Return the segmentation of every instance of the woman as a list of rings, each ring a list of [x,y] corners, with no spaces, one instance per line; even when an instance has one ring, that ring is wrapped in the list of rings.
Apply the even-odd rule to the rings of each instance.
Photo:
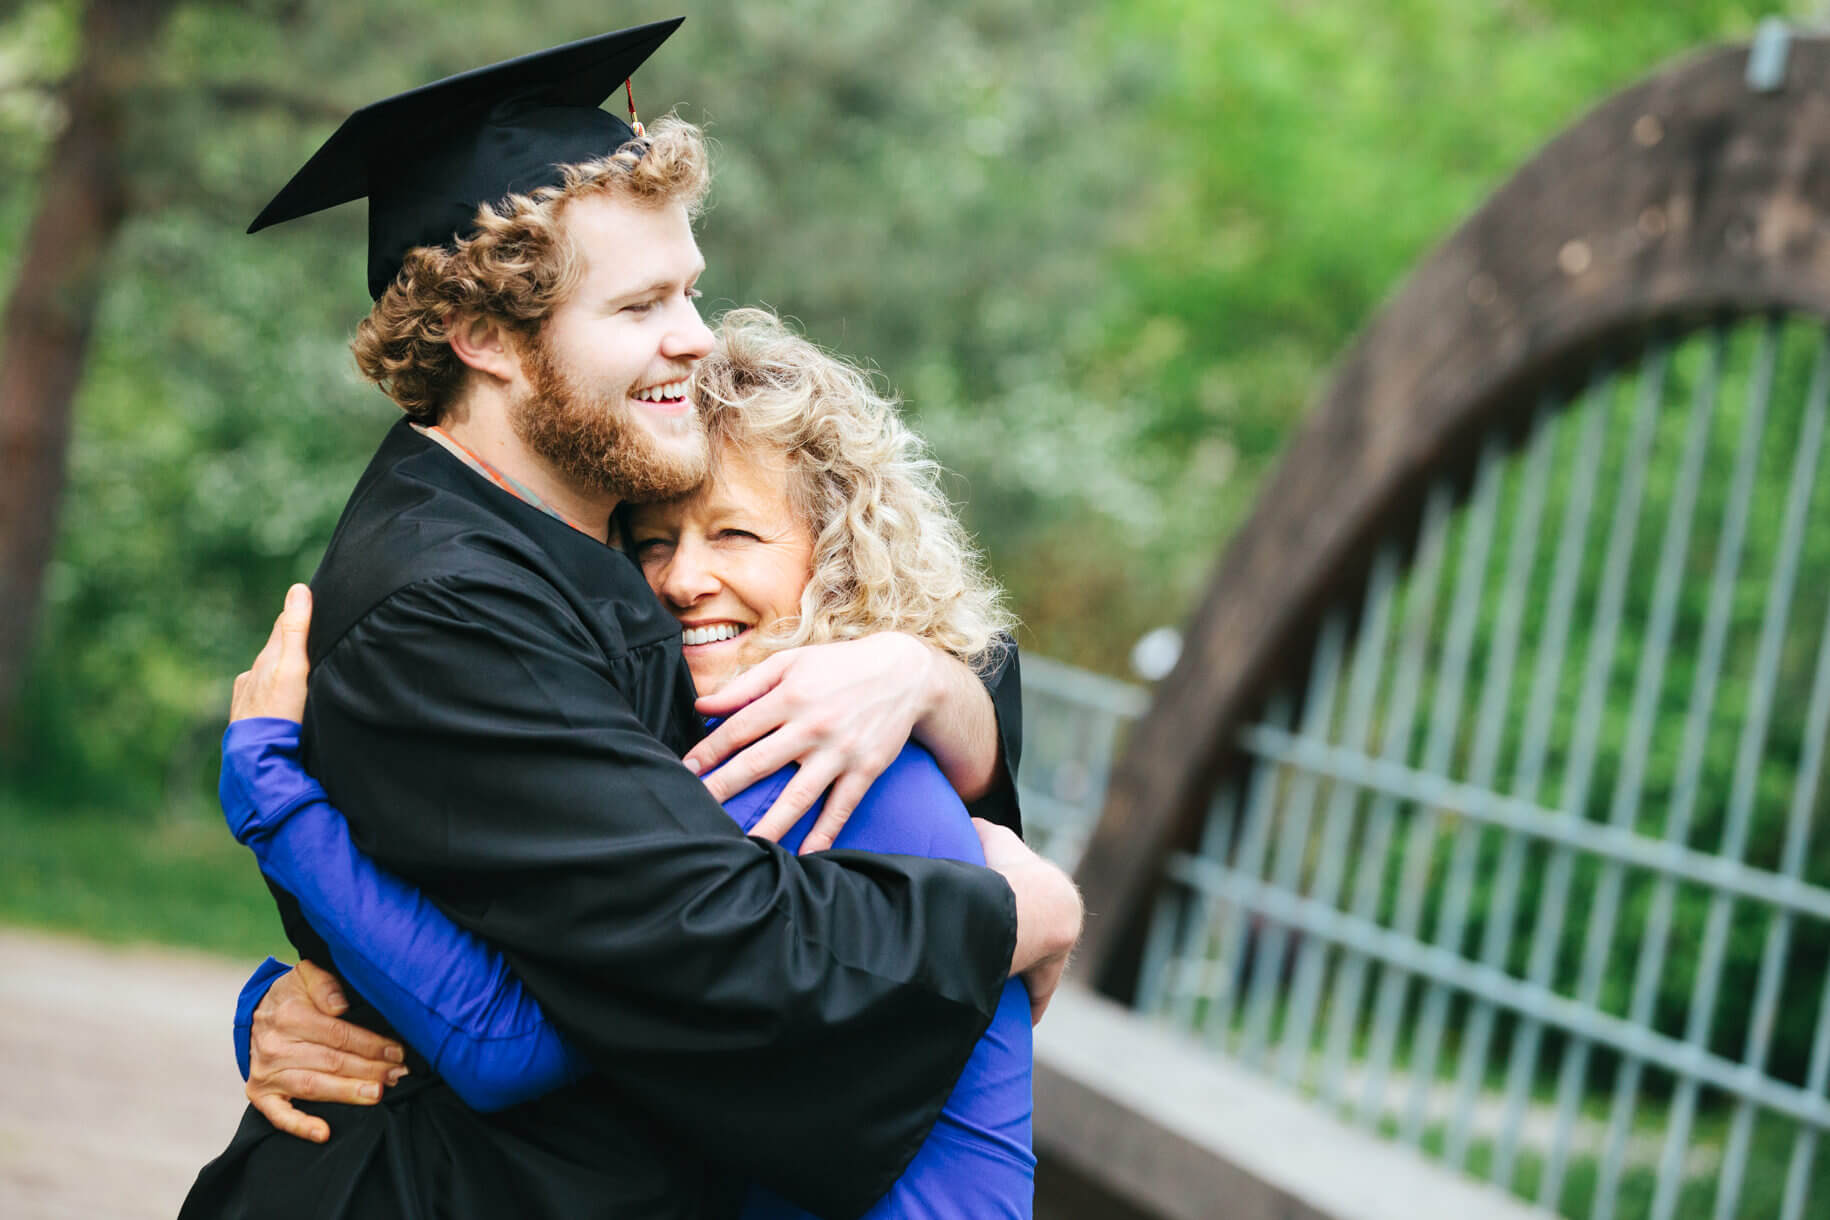
[[[706,485],[679,500],[630,508],[618,519],[624,545],[683,629],[683,651],[700,695],[710,694],[777,649],[885,631],[906,631],[974,665],[989,665],[1010,622],[937,485],[938,470],[864,373],[823,353],[761,310],[739,310],[725,316],[718,350],[700,365],[696,394],[713,440],[716,473]],[[355,853],[340,820],[259,720],[242,720],[225,740],[224,810],[275,880],[296,892],[343,972],[474,1107],[502,1108],[577,1079],[588,1071],[493,951]],[[1030,1004],[1023,983],[1013,980],[932,1133],[872,1217],[1027,1217],[1035,1164],[1029,1148]],[[931,756],[911,742],[860,802],[835,847],[983,861],[970,820]],[[787,767],[731,798],[726,807],[747,831],[760,821],[793,775]],[[801,1216],[804,1212],[756,1187],[745,1204],[746,1217]],[[255,1073],[267,1077],[316,1062],[306,1052],[296,1063],[256,1059]],[[331,1042],[345,1033],[307,1024],[290,1031],[302,1042]],[[268,971],[251,980],[246,1012],[272,979]],[[817,807],[782,842],[797,847]],[[284,696],[302,705],[302,687]],[[260,794],[292,792],[283,802]]]

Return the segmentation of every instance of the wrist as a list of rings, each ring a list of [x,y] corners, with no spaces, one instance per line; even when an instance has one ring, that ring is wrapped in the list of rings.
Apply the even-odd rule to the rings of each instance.
[[[921,735],[921,730],[933,730],[937,718],[947,705],[951,687],[950,657],[934,646],[913,636],[901,635],[911,646],[911,664],[919,667],[920,676],[916,722],[916,735]]]

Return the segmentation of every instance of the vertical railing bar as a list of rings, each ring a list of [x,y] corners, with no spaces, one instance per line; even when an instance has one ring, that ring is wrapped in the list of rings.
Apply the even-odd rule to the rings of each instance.
[[[1365,751],[1388,648],[1398,565],[1395,550],[1386,547],[1377,554],[1367,584],[1340,737],[1341,745]],[[1303,937],[1299,945],[1279,1074],[1287,1083],[1302,1086],[1327,958],[1327,946],[1314,937]],[[1362,789],[1356,785],[1337,782],[1332,789],[1323,825],[1318,872],[1312,893],[1315,900],[1330,905],[1336,903],[1347,860],[1347,848]]]
[[[1193,1030],[1203,994],[1201,989],[1214,978],[1210,932],[1215,897],[1198,887],[1190,887],[1175,925],[1176,937],[1169,947],[1164,976],[1165,993],[1157,1005],[1157,1012],[1172,1026]],[[1221,864],[1230,833],[1236,830],[1237,786],[1228,781],[1210,797],[1195,855]],[[1165,888],[1172,879],[1164,877]]]
[[[1501,449],[1497,436],[1490,435],[1482,448],[1471,506],[1467,514],[1453,601],[1431,711],[1428,738],[1424,749],[1423,770],[1444,775],[1450,768],[1461,712],[1478,611],[1483,598],[1500,481]],[[1383,1109],[1383,1096],[1395,1050],[1398,1022],[1412,976],[1393,963],[1381,967],[1370,1068],[1363,1109],[1376,1117]],[[1412,812],[1394,927],[1401,935],[1416,936],[1441,817],[1435,806],[1424,806]],[[1418,1135],[1414,1129],[1405,1134],[1404,1142],[1414,1144]],[[1429,1047],[1430,1063],[1436,1051]]]
[[[1435,613],[1450,502],[1446,485],[1433,486],[1425,503],[1407,603],[1400,658],[1386,715],[1382,757],[1399,761],[1408,758],[1424,664]],[[1339,1101],[1369,959],[1357,950],[1343,946],[1331,1003],[1330,1027],[1324,1059],[1323,1097],[1331,1106]],[[1364,825],[1364,835],[1350,908],[1356,916],[1373,921],[1398,801],[1388,793],[1379,793],[1373,797]]]
[[[1227,905],[1207,891],[1202,890],[1198,917],[1190,924],[1190,943],[1182,956],[1182,971],[1195,973],[1195,980],[1182,986],[1179,1025],[1191,1031],[1199,1032],[1202,1000],[1207,999],[1210,1006],[1220,984],[1222,971],[1228,967],[1217,948],[1222,938],[1221,920]],[[1223,866],[1229,834],[1234,828],[1240,805],[1240,785],[1234,781],[1226,784],[1210,805],[1198,850],[1200,856]],[[1259,766],[1269,768],[1271,764],[1260,762]]]
[[[1600,471],[1602,444],[1607,415],[1603,405],[1611,395],[1611,377],[1602,371],[1574,410],[1580,418],[1580,431],[1574,430],[1576,477],[1563,506],[1547,616],[1534,661],[1530,695],[1520,749],[1514,764],[1514,793],[1525,800],[1536,801],[1548,750],[1549,730],[1565,660],[1568,639]],[[1462,1133],[1450,1143],[1457,1166],[1465,1154],[1497,1013],[1494,1002],[1476,996],[1459,1060],[1452,1131]],[[1524,835],[1507,834],[1496,873],[1494,898],[1483,933],[1480,960],[1484,966],[1503,970],[1510,947],[1527,846]],[[1535,478],[1546,480],[1553,450],[1556,403],[1546,400],[1539,405],[1540,434],[1533,460],[1544,468]],[[1503,1145],[1495,1148],[1494,1166],[1509,1164],[1509,1151]],[[1510,1181],[1510,1170],[1504,1179],[1492,1175],[1503,1187]]]
[[[1636,823],[1648,752],[1663,690],[1666,667],[1703,464],[1713,419],[1724,334],[1719,328],[1712,332],[1706,369],[1693,394],[1677,482],[1668,511],[1654,585],[1652,612],[1629,710],[1628,735],[1610,804],[1609,825],[1630,830]],[[1552,1207],[1560,1197],[1570,1144],[1586,1078],[1590,1044],[1578,1037],[1566,1047],[1559,1074],[1552,1139],[1540,1182],[1539,1200]],[[1616,930],[1624,866],[1612,859],[1605,862],[1590,912],[1577,992],[1581,1004],[1596,1005]],[[1661,403],[1670,351],[1662,346],[1652,353],[1642,374],[1642,392]],[[1605,1220],[1611,1220],[1612,1196],[1608,1167],[1604,1162],[1596,1196]]]
[[[1105,794],[1110,786],[1112,763],[1116,753],[1117,740],[1125,719],[1116,709],[1101,703],[1097,708],[1099,728],[1093,732],[1088,769],[1089,780],[1087,798],[1091,808],[1083,819],[1082,825],[1090,825],[1097,820]],[[1078,866],[1081,852],[1076,852],[1072,863],[1062,865],[1069,870]]]
[[[1609,825],[1630,830],[1636,825],[1648,754],[1664,687],[1666,666],[1694,519],[1697,496],[1714,413],[1725,333],[1717,328],[1706,347],[1706,368],[1692,395],[1677,480],[1669,506],[1654,583],[1651,612],[1630,706],[1627,734],[1608,814]],[[1589,917],[1577,993],[1581,1004],[1596,1005],[1615,934],[1624,868],[1618,860],[1608,859],[1604,864]],[[1543,1177],[1541,1199],[1554,1202],[1559,1196],[1589,1057],[1589,1042],[1577,1037],[1566,1050],[1559,1075],[1555,1125]],[[1611,1217],[1615,1160],[1604,1157],[1595,1198],[1601,1220]],[[1661,397],[1668,353],[1660,351],[1648,364],[1645,374],[1647,391]]]
[[[1257,879],[1263,867],[1269,835],[1269,824],[1283,768],[1259,760],[1253,767],[1244,825],[1235,858],[1235,870],[1244,876]],[[1229,1049],[1232,1019],[1243,977],[1239,967],[1248,919],[1244,910],[1235,906],[1219,911],[1222,923],[1220,969],[1226,973],[1226,985],[1216,992],[1210,1037],[1223,1048]],[[1267,719],[1288,728],[1292,722],[1292,701],[1287,691],[1279,691],[1272,696],[1267,711]]]
[[[1664,842],[1687,842],[1732,612],[1752,492],[1768,410],[1778,344],[1778,323],[1771,319],[1761,335],[1723,523],[1712,565],[1711,587],[1679,752],[1679,765],[1663,835]],[[1665,960],[1675,888],[1669,877],[1659,876],[1642,934],[1628,1019],[1643,1026],[1650,1023]],[[1596,1199],[1604,1218],[1611,1213],[1619,1175],[1631,1133],[1644,1062],[1628,1055],[1617,1070]]]
[[[1815,1127],[1801,1124],[1794,1139],[1793,1153],[1789,1164],[1780,1220],[1801,1220],[1809,1191],[1812,1164],[1819,1132]],[[1826,971],[1819,998],[1818,1020],[1805,1087],[1811,1096],[1822,1096],[1830,1082],[1830,971]]]
[[[1770,585],[1758,645],[1748,714],[1744,718],[1731,792],[1728,818],[1719,855],[1738,861],[1744,856],[1781,654],[1792,601],[1805,525],[1824,433],[1826,401],[1830,398],[1830,341],[1820,345],[1788,491],[1780,553]],[[1708,1040],[1735,899],[1719,890],[1711,895],[1699,967],[1687,1020],[1686,1041],[1697,1046]],[[1696,1105],[1697,1081],[1683,1077],[1672,1109],[1652,1213],[1654,1220],[1669,1220],[1676,1206],[1684,1151]]]
[[[1266,925],[1255,950],[1242,1060],[1255,1067],[1263,1063],[1289,932],[1277,923]],[[1317,794],[1318,778],[1313,771],[1298,770],[1282,805],[1272,884],[1295,893],[1300,889],[1301,868],[1308,853],[1309,830]],[[1345,642],[1345,624],[1339,616],[1330,616],[1320,634],[1303,711],[1301,737],[1327,742],[1334,719],[1336,694]]]
[[[1168,976],[1171,971],[1173,949],[1177,940],[1176,925],[1183,917],[1190,898],[1176,884],[1166,882],[1160,886],[1154,902],[1139,966],[1139,985],[1135,1006],[1138,1011],[1154,1016],[1166,1007],[1170,991]]]
[[[1524,588],[1534,548],[1514,529],[1500,611],[1475,728],[1475,746],[1468,783],[1490,786],[1506,714],[1506,695],[1512,686],[1512,660],[1519,638]],[[1449,989],[1431,981],[1413,1047],[1410,1094],[1399,1139],[1414,1147],[1422,1139],[1429,1098],[1437,1082],[1437,1056],[1449,1004]],[[1499,443],[1491,436],[1480,469],[1481,488],[1469,513],[1469,564],[1475,566],[1466,637],[1460,644],[1460,666],[1465,669],[1473,640],[1473,613],[1482,601],[1495,518],[1499,505]],[[1481,828],[1461,818],[1455,831],[1444,904],[1437,918],[1436,945],[1458,954],[1475,874],[1475,850],[1480,844]],[[1539,480],[1539,500],[1521,520],[1541,512],[1543,485]],[[1422,878],[1417,879],[1415,905],[1422,905]],[[1460,694],[1458,690],[1452,714],[1460,720]],[[1435,809],[1430,812],[1431,838],[1435,838]],[[1449,772],[1446,752],[1439,772]],[[1479,535],[1479,553],[1472,543]]]
[[[1830,736],[1830,603],[1827,603],[1808,711],[1798,774],[1795,781],[1779,875],[1795,879],[1803,875],[1822,768],[1826,736]],[[1750,1070],[1764,1073],[1777,1011],[1793,916],[1788,908],[1776,912],[1765,942],[1744,1060]],[[1743,1098],[1736,1107],[1719,1182],[1715,1214],[1717,1220],[1726,1220],[1739,1197],[1756,1107]]]
[[[1658,404],[1656,397],[1641,392],[1604,556],[1595,630],[1590,637],[1569,760],[1563,778],[1560,805],[1578,817],[1586,807],[1588,788],[1600,738],[1600,719],[1612,673],[1630,556],[1637,529]],[[1535,985],[1549,987],[1573,871],[1574,853],[1564,846],[1552,849],[1532,942],[1528,978]],[[1502,1141],[1509,1149],[1515,1146],[1523,1118],[1542,1033],[1542,1023],[1532,1014],[1527,1013],[1509,1059]]]

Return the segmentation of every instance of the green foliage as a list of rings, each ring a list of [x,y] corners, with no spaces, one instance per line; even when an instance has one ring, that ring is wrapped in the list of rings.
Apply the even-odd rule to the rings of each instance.
[[[1135,538],[1132,564],[1159,604],[1184,605],[1341,351],[1408,270],[1541,145],[1604,97],[1665,61],[1726,36],[1745,36],[1758,16],[1785,7],[1713,2],[1672,5],[1641,0],[1597,6],[1531,2],[1472,4],[1419,0],[1373,6],[1335,0],[1276,5],[1145,0],[1112,19],[1123,38],[1156,41],[1161,92],[1147,114],[1128,118],[1135,142],[1151,150],[1114,272],[1123,289],[1084,382],[1092,398],[1139,419],[1132,460],[1156,495],[1158,529]]]
[[[1213,4],[1174,0],[1063,10],[1040,0],[955,0],[916,7],[807,0],[769,6],[710,0],[635,83],[645,116],[677,102],[720,141],[719,176],[702,230],[710,305],[769,302],[833,348],[876,361],[910,399],[1028,625],[1026,647],[1114,671],[1142,629],[1179,618],[1331,362],[1407,268],[1540,143],[1615,87],[1692,46],[1749,29],[1757,12],[1730,4],[1396,3]],[[206,795],[230,676],[253,656],[287,582],[310,574],[348,490],[395,409],[354,375],[345,342],[362,310],[362,209],[346,207],[248,239],[240,229],[349,108],[439,75],[604,27],[602,6],[571,0],[451,7],[424,0],[187,0],[148,57],[143,99],[128,111],[134,213],[117,246],[77,416],[67,495],[20,735],[0,786],[35,799],[177,810]],[[0,12],[0,270],[11,275],[35,200],[33,176],[60,119],[49,81],[74,62],[79,0],[30,0]]]

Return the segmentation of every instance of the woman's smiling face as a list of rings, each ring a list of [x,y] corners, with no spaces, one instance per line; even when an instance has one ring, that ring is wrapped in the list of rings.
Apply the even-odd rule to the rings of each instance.
[[[675,500],[634,506],[628,517],[633,556],[651,587],[682,625],[684,653],[698,693],[707,696],[766,655],[758,637],[778,621],[798,615],[800,596],[812,572],[813,536],[790,502],[787,461],[783,455],[724,446],[714,457],[711,479],[695,493]]]

